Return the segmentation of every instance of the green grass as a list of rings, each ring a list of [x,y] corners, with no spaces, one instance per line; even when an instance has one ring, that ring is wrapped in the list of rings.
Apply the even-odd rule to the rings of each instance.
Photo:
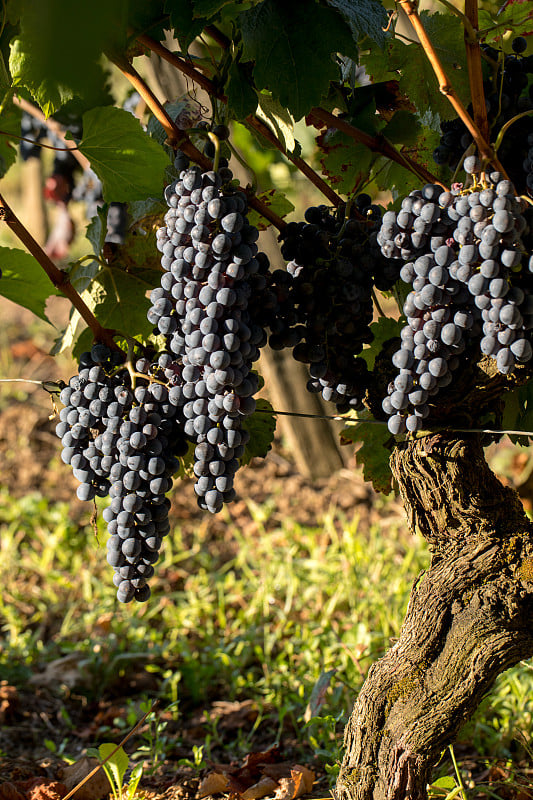
[[[36,493],[16,501],[0,490],[0,675],[22,687],[32,673],[59,657],[76,651],[81,685],[76,691],[91,699],[114,696],[135,670],[148,672],[158,688],[147,698],[143,693],[129,697],[131,721],[139,716],[139,703],[156,697],[182,715],[218,700],[252,699],[260,709],[255,728],[265,726],[274,742],[288,732],[335,770],[343,724],[370,665],[384,653],[399,632],[414,577],[429,563],[426,543],[398,529],[359,531],[357,521],[330,512],[316,528],[303,527],[289,520],[273,531],[260,528],[269,512],[268,506],[252,508],[260,534],[249,539],[228,520],[228,549],[209,551],[207,527],[185,537],[178,527],[167,540],[152,583],[153,595],[147,605],[118,605],[105,557],[105,531],[100,517],[96,532],[71,520],[67,504],[50,502]],[[533,669],[525,663],[503,674],[463,733],[461,740],[472,743],[482,759],[509,759],[516,751],[517,737],[530,740],[533,717]],[[335,669],[319,718],[306,727],[303,718],[314,687],[322,674]],[[232,755],[245,755],[255,729],[250,729],[232,742]],[[205,743],[210,747],[218,741],[215,721]]]

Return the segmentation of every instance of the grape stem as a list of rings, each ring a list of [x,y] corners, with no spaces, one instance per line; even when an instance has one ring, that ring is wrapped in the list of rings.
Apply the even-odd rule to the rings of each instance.
[[[246,119],[246,123],[275,147],[283,153],[287,159],[297,167],[336,208],[343,201],[336,192],[301,158],[287,151],[283,144],[269,127],[255,115],[251,114]],[[184,74],[191,78],[212,97],[215,97],[227,104],[227,97],[218,88],[215,83],[194,67],[175,54],[170,52],[163,44],[146,35],[139,35],[137,38],[139,42],[175,67]]]
[[[68,274],[57,267],[14,213],[0,193],[0,218],[8,225],[15,235],[25,246],[45,272],[52,283],[71,303],[92,331],[96,340],[115,350],[119,349],[113,339],[114,331],[103,327],[98,321],[71,283]]]
[[[56,121],[51,118],[46,118],[42,111],[24,98],[14,96],[12,99],[13,103],[49,129],[57,138],[65,144],[65,149],[71,151],[73,156],[78,162],[81,168],[85,171],[90,169],[90,161],[75,147],[69,147],[62,126]],[[40,146],[56,149],[45,145]]]
[[[175,149],[179,149],[189,158],[206,171],[210,171],[213,167],[210,159],[197,149],[189,139],[185,131],[179,128],[169,115],[140,75],[129,62],[110,54],[109,58],[136,89],[150,110],[158,120],[167,134],[168,138],[167,144]],[[285,228],[287,223],[278,215],[270,209],[268,205],[255,195],[247,194],[245,190],[239,187],[247,196],[248,204],[264,217],[281,232]]]
[[[508,129],[516,122],[520,119],[524,117],[533,115],[533,110],[529,110],[520,113],[514,116],[505,123],[502,127],[499,132],[494,146],[494,150],[497,151],[501,144],[503,138]]]
[[[507,178],[507,174],[490,145],[468,113],[465,107],[457,94],[446,73],[432,43],[427,34],[418,13],[416,5],[410,0],[399,0],[400,5],[407,15],[414,30],[437,78],[440,92],[446,97],[472,136],[483,159],[490,163]]]
[[[464,37],[469,79],[470,92],[474,116],[474,122],[484,139],[489,141],[490,133],[483,84],[481,50],[477,33],[479,28],[478,17],[478,5],[477,0],[465,0],[464,31]]]

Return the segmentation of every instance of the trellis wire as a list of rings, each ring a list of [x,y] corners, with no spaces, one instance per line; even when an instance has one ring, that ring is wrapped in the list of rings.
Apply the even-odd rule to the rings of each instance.
[[[268,413],[278,416],[285,416],[301,418],[317,419],[342,422],[347,425],[369,424],[378,425],[388,425],[385,421],[369,419],[358,419],[351,417],[345,417],[341,415],[323,415],[300,412],[273,410],[275,409],[256,409],[261,413]],[[456,433],[475,433],[501,435],[506,435],[527,436],[533,438],[533,431],[504,429],[472,428],[442,428],[419,432],[418,438],[432,434],[445,432]],[[46,391],[51,394],[60,391],[61,387],[59,383],[52,381],[44,381],[24,379],[19,378],[17,379],[0,379],[0,383],[22,382],[41,386]]]

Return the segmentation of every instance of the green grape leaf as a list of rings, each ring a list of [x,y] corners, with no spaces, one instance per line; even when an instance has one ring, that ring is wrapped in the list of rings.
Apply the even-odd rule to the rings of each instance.
[[[94,335],[89,327],[85,327],[75,338],[74,343],[71,347],[71,352],[74,359],[78,360],[83,352],[90,350],[94,341]]]
[[[480,33],[483,34],[483,40],[489,42],[497,40],[501,47],[502,34],[506,31],[512,31],[512,38],[525,34],[531,34],[533,31],[533,10],[530,5],[524,2],[510,2],[503,4],[498,3],[498,9],[497,13],[491,13],[489,9],[479,9],[479,23]],[[487,29],[486,34],[483,29]]]
[[[76,96],[83,97],[94,92],[103,82],[103,70],[99,61],[104,50],[111,44],[120,47],[125,44],[124,3],[110,3],[106,0],[94,0],[90,3],[73,3],[68,0],[49,0],[42,2],[23,0],[20,9],[20,36],[11,44],[10,67],[14,85],[26,87],[47,116],[51,115],[66,102]]]
[[[381,317],[378,321],[370,324],[370,330],[374,337],[372,343],[362,351],[361,356],[366,362],[369,370],[373,370],[376,357],[380,352],[384,343],[390,339],[399,336],[403,326],[401,322],[387,317]]]
[[[405,94],[421,113],[429,109],[440,115],[442,119],[450,119],[456,116],[456,112],[443,94],[439,91],[437,79],[421,45],[417,43],[407,44],[397,37],[387,42],[385,54],[374,48],[361,56],[361,60],[371,78],[376,82],[398,79],[398,72],[400,73],[399,84],[400,91]],[[454,15],[448,14],[421,12],[421,17],[424,27],[447,73],[448,77],[465,106],[470,102],[470,94],[467,68],[463,42],[463,29],[460,19]]]
[[[274,212],[280,216],[283,217],[293,211],[295,207],[291,201],[286,196],[282,191],[272,189],[265,192],[260,193],[257,197]],[[251,207],[247,215],[250,224],[258,228],[258,230],[266,230],[271,223],[257,211]]]
[[[103,197],[106,202],[124,202],[143,199],[149,196],[160,196],[163,190],[165,169],[168,164],[168,157],[160,146],[151,138],[145,134],[138,120],[130,113],[114,107],[97,107],[83,114],[83,137],[79,143],[79,150],[89,159],[92,168],[102,182]]]
[[[244,65],[237,62],[232,62],[228,72],[228,78],[224,89],[228,99],[228,110],[231,116],[237,120],[244,120],[249,114],[253,114],[256,110],[258,101],[257,94],[250,82],[249,65]]]
[[[225,6],[232,2],[232,0],[191,0],[194,7],[194,18],[202,17],[207,18],[214,16]]]
[[[15,303],[30,310],[44,321],[49,322],[45,311],[46,303],[49,297],[60,294],[34,257],[22,250],[5,247],[0,247],[0,269],[2,273],[0,280],[0,294]]]
[[[392,489],[392,475],[389,464],[390,452],[388,445],[391,440],[391,435],[388,430],[386,423],[380,424],[374,423],[368,410],[353,416],[354,419],[360,419],[365,420],[357,424],[349,424],[341,433],[341,444],[349,444],[363,442],[356,452],[356,463],[362,466],[364,479],[371,482],[375,490],[384,494],[390,493]]]
[[[86,260],[74,262],[69,269],[69,278],[71,283],[78,293],[81,294],[87,290],[101,268],[101,264],[95,260],[84,259]]]
[[[8,72],[6,66],[3,54],[0,51],[0,92],[3,96],[7,90],[11,87],[11,80]]]
[[[394,144],[410,145],[415,144],[422,127],[420,119],[414,114],[400,108],[393,116],[381,132],[384,137]]]
[[[17,146],[19,141],[16,137],[20,136],[20,130],[21,110],[12,104],[10,104],[2,111],[1,120],[2,135],[0,133],[0,177],[3,177],[11,166],[15,163],[17,156]],[[13,137],[9,136],[13,133]]]
[[[263,399],[258,399],[255,412],[243,422],[243,428],[247,430],[250,435],[250,439],[246,446],[245,451],[239,463],[243,466],[248,465],[254,457],[265,457],[268,452],[271,448],[274,437],[276,426],[276,421],[271,404],[267,401]]]
[[[73,348],[77,335],[78,328],[82,319],[80,314],[76,309],[72,308],[69,317],[69,321],[65,329],[63,329],[55,340],[50,353],[53,357],[63,352],[69,348]]]
[[[346,194],[352,193],[360,184],[362,176],[368,173],[376,156],[371,150],[364,145],[356,142],[345,134],[337,130],[328,129],[317,138],[321,153],[319,159],[323,173],[338,192]]]
[[[509,430],[516,430],[533,431],[533,381],[531,380],[525,385],[505,394],[502,399],[504,400],[504,410],[502,424],[504,429]],[[511,441],[524,445],[530,444],[527,436],[520,436],[510,435]]]
[[[263,91],[257,94],[258,105],[256,115],[271,129],[278,139],[283,145],[286,152],[293,152],[295,147],[294,130],[294,120],[289,112],[283,107],[270,94]]]
[[[108,743],[104,743],[99,746],[98,751],[100,758],[103,763],[103,768],[111,782],[112,787],[120,794],[122,789],[124,778],[129,765],[129,757],[121,746],[118,750],[116,744]]]
[[[355,3],[351,0],[327,0],[328,4],[334,8],[341,14],[348,24],[356,41],[367,35],[377,43],[382,44],[385,39],[384,30],[388,21],[388,16],[382,4],[379,0],[359,0]]]
[[[170,16],[170,24],[174,31],[183,51],[186,52],[192,42],[202,31],[206,23],[205,19],[199,18],[194,13],[193,0],[167,0],[165,4],[165,10]]]
[[[146,340],[153,331],[153,325],[148,322],[146,315],[151,304],[145,295],[148,290],[153,288],[154,284],[114,266],[107,266],[98,270],[88,288],[83,292],[82,297],[100,323],[105,327],[123,332],[131,336],[139,336]]]
[[[339,53],[357,58],[357,48],[348,25],[333,8],[320,6],[307,0],[266,0],[242,14],[240,18],[244,49],[243,58],[254,62],[254,78],[257,89],[269,89],[274,97],[298,120],[317,104],[328,89],[329,82],[338,78],[340,71],[331,54]]]
[[[102,206],[99,206],[95,215],[91,219],[86,230],[86,237],[92,245],[94,254],[99,256],[103,250],[107,228],[107,203]]]
[[[405,197],[411,191],[421,186],[421,180],[409,170],[396,162],[380,158],[376,163],[376,184],[380,190],[391,192],[394,200]],[[423,125],[420,129],[417,140],[413,147],[402,147],[402,153],[415,159],[417,163],[424,167],[445,183],[449,180],[449,171],[447,167],[439,167],[433,162],[432,153],[439,143],[441,133]]]
[[[146,34],[159,41],[165,40],[165,30],[168,30],[169,26],[168,20],[163,16],[161,4],[157,2],[147,2],[147,0],[128,0],[127,4],[128,22],[127,27],[136,32]],[[177,2],[182,2],[182,0],[177,0]],[[168,9],[164,9],[168,14]]]
[[[69,87],[50,78],[40,71],[35,69],[30,55],[24,50],[24,46],[20,39],[14,39],[10,45],[9,67],[13,78],[13,86],[25,86],[30,92],[34,100],[38,103],[46,117],[50,116],[59,108],[75,96]]]

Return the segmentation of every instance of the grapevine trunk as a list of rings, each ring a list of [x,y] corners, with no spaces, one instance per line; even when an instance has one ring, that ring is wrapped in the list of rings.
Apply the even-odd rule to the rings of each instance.
[[[499,673],[533,654],[533,631],[530,624],[533,607],[533,529],[515,492],[498,481],[486,463],[479,437],[453,438],[440,434],[411,441],[397,447],[390,461],[412,530],[419,530],[432,546],[431,566],[415,580],[399,640],[370,671],[357,699],[345,732],[345,754],[336,788],[338,800],[425,800],[432,769],[444,748],[453,741],[462,725],[469,719]]]

